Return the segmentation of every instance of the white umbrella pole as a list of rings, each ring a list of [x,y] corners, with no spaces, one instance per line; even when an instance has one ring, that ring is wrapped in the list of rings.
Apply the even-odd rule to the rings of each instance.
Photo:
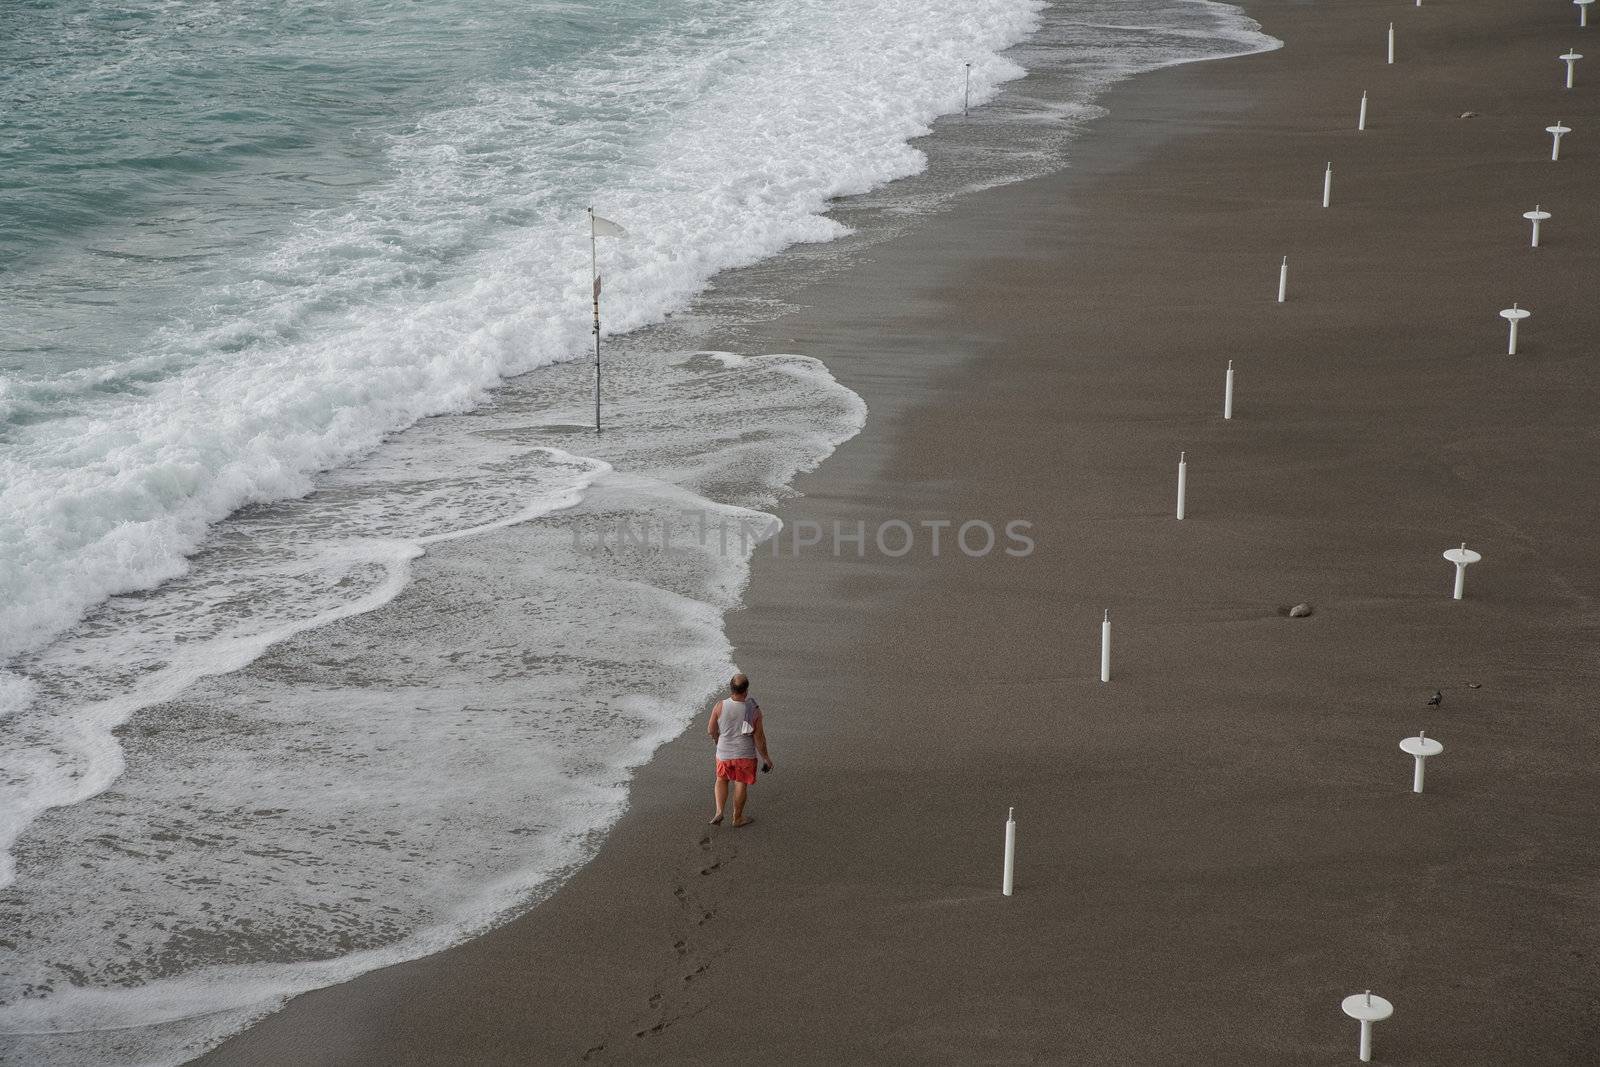
[[[1014,807],[1008,809],[1008,817],[1005,827],[1005,837],[1002,892],[1006,896],[1013,896],[1016,826],[1014,815]]]
[[[1102,627],[1101,670],[1101,681],[1105,683],[1110,681],[1111,671],[1111,622],[1109,618],[1109,609],[1106,609]]]

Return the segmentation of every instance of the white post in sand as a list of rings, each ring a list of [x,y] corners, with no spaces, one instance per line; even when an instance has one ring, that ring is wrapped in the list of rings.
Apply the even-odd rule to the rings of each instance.
[[[1531,221],[1532,227],[1531,247],[1539,248],[1540,230],[1541,222],[1552,217],[1551,213],[1542,211],[1540,205],[1536,205],[1535,210],[1523,213],[1523,217]]]
[[[1443,558],[1452,563],[1456,566],[1453,593],[1453,599],[1460,601],[1464,598],[1464,590],[1465,570],[1468,565],[1481,561],[1481,554],[1473,550],[1469,550],[1464,541],[1460,548],[1447,550],[1443,554]]]
[[[1574,88],[1575,72],[1575,65],[1583,56],[1574,50],[1570,50],[1559,58],[1567,64],[1565,87],[1570,90]]]
[[[1183,520],[1185,516],[1186,487],[1187,481],[1186,452],[1180,452],[1180,461],[1178,468],[1176,519]]]
[[[1288,275],[1287,256],[1284,256],[1281,264],[1277,296],[1277,302],[1282,303],[1286,301],[1286,296]]]
[[[1509,332],[1508,355],[1516,355],[1518,330],[1518,323],[1532,314],[1529,310],[1521,309],[1515,302],[1512,308],[1500,310],[1499,315],[1509,321]]]
[[[1110,682],[1111,662],[1111,622],[1109,618],[1109,609],[1106,609],[1102,625],[1102,639],[1100,673],[1100,679],[1102,683]]]
[[[1005,827],[1005,839],[1002,892],[1007,897],[1013,894],[1016,824],[1014,817],[1014,806],[1008,809],[1008,817]]]
[[[1329,208],[1331,199],[1332,169],[1331,160],[1327,165],[1324,178],[1322,204],[1323,208]]]
[[[971,62],[966,62],[965,69],[964,106],[963,111],[964,117],[969,116],[970,104],[970,84]]]
[[[1388,26],[1387,41],[1387,63],[1391,65],[1395,63],[1395,34],[1394,23],[1392,22]]]
[[[1413,756],[1415,761],[1413,783],[1413,792],[1420,795],[1424,792],[1425,759],[1442,753],[1444,747],[1437,740],[1426,738],[1425,731],[1420,731],[1416,738],[1404,738],[1399,745],[1402,751]]]
[[[1559,161],[1560,141],[1564,134],[1571,132],[1571,128],[1565,126],[1558,120],[1558,124],[1546,128],[1546,132],[1552,135],[1553,140],[1551,161]]]
[[[1234,376],[1233,361],[1229,359],[1225,377],[1225,391],[1223,416],[1225,420],[1230,420],[1233,416],[1233,404]]]
[[[1578,7],[1579,21],[1580,27],[1587,27],[1587,10],[1589,5],[1593,4],[1596,0],[1573,0],[1574,4]]]
[[[1385,1020],[1393,1014],[1393,1005],[1384,998],[1374,995],[1368,990],[1363,994],[1354,994],[1345,998],[1341,1006],[1345,1014],[1360,1021],[1359,1057],[1362,1062],[1371,1062],[1372,1029],[1373,1022]]]
[[[1357,127],[1358,131],[1364,131],[1366,127],[1367,116],[1368,112],[1368,94],[1364,90],[1361,97]]]

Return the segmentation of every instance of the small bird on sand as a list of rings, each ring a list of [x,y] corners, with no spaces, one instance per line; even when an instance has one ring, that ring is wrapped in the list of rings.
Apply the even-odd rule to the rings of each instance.
[[[1431,699],[1427,702],[1427,706],[1432,707],[1439,707],[1442,703],[1442,691],[1436,690]]]

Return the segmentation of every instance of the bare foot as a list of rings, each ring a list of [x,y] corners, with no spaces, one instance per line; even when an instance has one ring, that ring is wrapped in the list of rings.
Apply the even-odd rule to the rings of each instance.
[[[723,815],[720,812],[711,819],[709,825],[716,826],[721,824],[723,820]]]
[[[737,820],[733,823],[734,828],[739,828],[750,825],[754,821],[753,817],[744,817],[744,818]]]

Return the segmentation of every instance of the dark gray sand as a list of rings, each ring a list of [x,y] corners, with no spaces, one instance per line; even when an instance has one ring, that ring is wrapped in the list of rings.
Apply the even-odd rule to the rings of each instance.
[[[1338,1064],[1355,1061],[1356,1024],[1338,1012],[1343,995],[1371,987],[1397,1004],[1376,1033],[1376,1062],[1412,1065],[1594,1064],[1600,1056],[1600,811],[1594,755],[1600,600],[1596,426],[1600,400],[1600,65],[1564,92],[1557,54],[1588,41],[1562,0],[1258,2],[1246,5],[1287,47],[1275,53],[1161,71],[1123,83],[1063,174],[974,196],[803,295],[809,309],[775,324],[773,347],[818,355],[874,409],[868,428],[800,486],[787,521],[1031,520],[1037,549],[1030,557],[930,555],[761,559],[731,634],[766,709],[778,771],[755,787],[750,829],[709,828],[711,754],[697,724],[638,775],[631,809],[593,862],[527,917],[456,949],[304,996],[209,1056],[214,1064],[665,1062],[1068,1062],[1084,1064]],[[1419,798],[1397,741],[1422,727],[1446,744]],[[1465,540],[1485,554],[1456,604],[1442,551]],[[1006,806],[1020,821],[1016,896],[998,893]],[[1118,625],[1114,682],[1097,683],[1098,628],[1106,606]],[[1498,311],[1515,301],[1534,310],[1512,359]],[[1190,454],[1188,519],[1171,517],[1178,451]],[[1534,252],[1521,214],[1538,202],[1555,214]],[[1227,359],[1238,368],[1237,418],[1219,418]],[[1543,128],[1560,118],[1575,128],[1554,165]],[[1274,303],[1279,257],[1291,255],[1290,302]],[[1318,206],[1326,161],[1336,164],[1333,208]],[[1401,63],[1383,64],[1384,31],[1395,20]],[[1354,131],[1361,90],[1371,92],[1370,128]]]

